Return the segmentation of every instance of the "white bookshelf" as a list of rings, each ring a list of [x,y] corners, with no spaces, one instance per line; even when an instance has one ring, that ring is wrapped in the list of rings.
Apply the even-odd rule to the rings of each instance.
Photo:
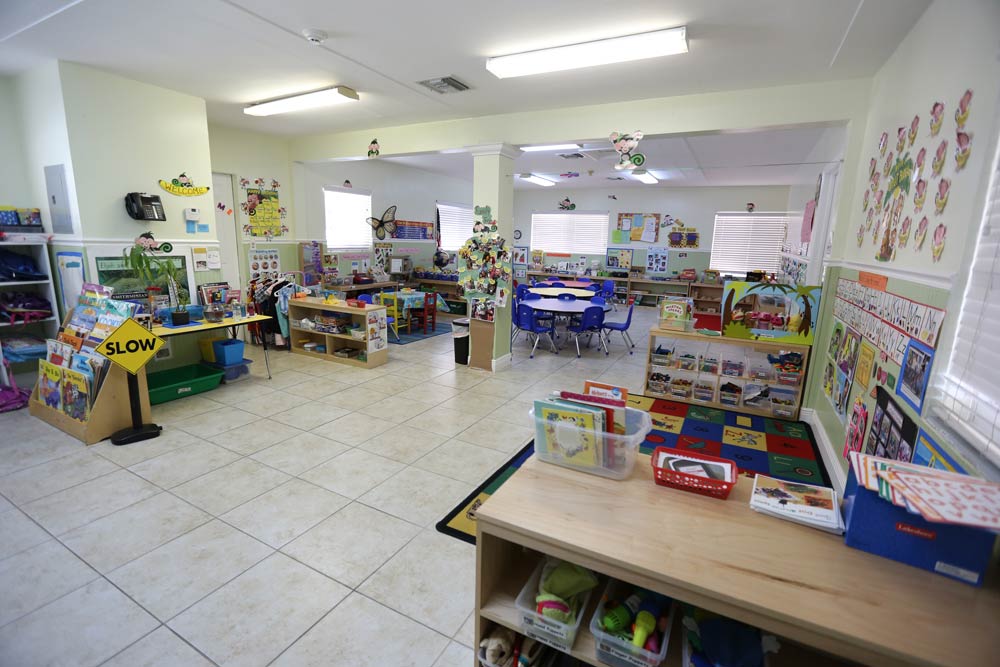
[[[33,292],[47,298],[53,310],[53,316],[26,324],[19,321],[12,326],[6,319],[0,321],[0,338],[13,332],[31,334],[43,339],[56,337],[59,322],[57,297],[54,289],[53,272],[46,240],[36,240],[0,241],[0,248],[31,257],[40,271],[49,277],[43,280],[0,281],[0,292]],[[37,374],[37,361],[31,360],[12,364],[15,377],[19,385],[30,387],[35,381]]]

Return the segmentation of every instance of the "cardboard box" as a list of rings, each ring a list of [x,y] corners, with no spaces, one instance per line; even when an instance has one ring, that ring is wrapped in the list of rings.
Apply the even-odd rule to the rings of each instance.
[[[851,469],[844,495],[844,506],[846,530],[845,543],[849,546],[930,571],[977,586],[981,585],[992,555],[996,535],[987,531],[963,526],[929,522],[860,485]]]

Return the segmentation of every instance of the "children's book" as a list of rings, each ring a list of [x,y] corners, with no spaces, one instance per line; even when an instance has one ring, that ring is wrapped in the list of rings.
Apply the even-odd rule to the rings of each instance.
[[[67,331],[62,331],[57,334],[57,340],[70,346],[75,351],[79,351],[82,347],[85,340],[81,337],[73,334]]]
[[[46,359],[48,362],[61,367],[69,367],[75,349],[70,344],[50,339],[46,343],[47,350]]]
[[[629,393],[627,388],[599,382],[587,380],[584,385],[584,394],[623,401],[627,402]]]
[[[61,410],[61,394],[63,375],[63,368],[44,360],[39,360],[39,367],[38,397],[40,401],[50,408],[57,410]]]
[[[109,337],[117,328],[123,324],[128,317],[122,315],[115,310],[111,309],[107,309],[100,314],[94,327],[87,338],[86,345],[95,347]]]
[[[830,488],[780,480],[757,473],[750,502],[751,508],[761,513],[798,523],[836,534],[841,534],[845,531],[836,491]]]
[[[90,413],[91,380],[88,375],[72,369],[63,369],[62,398],[62,409],[65,414],[76,421],[84,422],[88,421]]]
[[[66,331],[75,336],[86,339],[96,324],[100,313],[100,308],[95,305],[79,305],[74,308],[69,320],[65,328]]]
[[[599,467],[603,459],[603,437],[605,413],[599,408],[581,405],[566,405],[564,401],[550,400],[536,400],[534,405],[536,420],[536,433],[535,448],[541,453],[561,459],[568,464],[584,467]]]

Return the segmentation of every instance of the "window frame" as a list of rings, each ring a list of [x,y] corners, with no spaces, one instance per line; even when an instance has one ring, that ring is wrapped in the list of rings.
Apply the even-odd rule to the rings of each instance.
[[[473,228],[475,224],[474,210],[473,206],[461,203],[445,201],[435,201],[435,207],[438,223],[439,242],[441,249],[450,252],[457,252],[473,234]],[[441,207],[444,206],[454,208],[468,209],[470,221],[468,233],[456,247],[450,247],[445,241],[445,226],[441,218]]]
[[[531,250],[541,250],[547,253],[559,253],[575,255],[593,255],[606,256],[609,245],[611,212],[607,210],[540,210],[531,212],[531,235],[528,244]],[[602,249],[588,248],[583,249],[576,247],[576,223],[568,241],[568,247],[552,248],[544,248],[538,247],[538,235],[535,230],[535,216],[564,216],[570,219],[576,216],[600,216],[604,217],[603,230],[599,237],[603,245]]]
[[[329,223],[327,217],[327,204],[326,193],[330,192],[369,197],[369,218],[372,214],[372,206],[373,192],[368,190],[335,186],[323,186],[323,206],[324,238],[327,248],[334,251],[351,251],[360,252],[365,251],[372,252],[374,248],[375,234],[366,218],[363,223],[368,230],[367,241],[367,246],[331,244]]]
[[[751,213],[743,211],[717,211],[713,219],[712,243],[710,250],[709,267],[725,275],[741,275],[745,276],[748,271],[764,270],[768,273],[780,273],[782,247],[787,237],[790,222],[796,217],[795,213],[790,211],[764,211]],[[763,223],[767,218],[783,219],[783,232],[776,246],[773,263],[765,262],[761,263],[756,258],[760,256],[760,251],[757,246],[732,243],[733,248],[723,249],[724,244],[719,243],[720,218],[724,219],[724,223],[731,219],[743,219]],[[716,262],[723,262],[723,253],[732,254],[737,247],[746,247],[746,258],[741,269],[733,268],[731,260],[725,267]]]

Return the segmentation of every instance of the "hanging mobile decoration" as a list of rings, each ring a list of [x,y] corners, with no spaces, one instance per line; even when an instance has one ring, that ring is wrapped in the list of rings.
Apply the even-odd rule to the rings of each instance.
[[[373,138],[368,147],[367,156],[369,158],[374,158],[379,156],[380,152],[380,147],[377,138]]]
[[[397,206],[393,205],[386,209],[381,218],[368,217],[368,222],[374,230],[375,234],[379,240],[384,240],[388,234],[391,237],[395,232],[397,228],[395,217]]]
[[[574,203],[567,197],[560,201],[558,205],[560,210],[576,210],[576,204]]]
[[[353,186],[350,180],[345,179],[345,180],[342,185],[342,187],[347,188],[353,188]]]
[[[611,133],[609,138],[619,156],[619,161],[615,166],[615,170],[631,170],[641,166],[645,163],[645,156],[641,153],[635,151],[639,142],[643,137],[643,132],[636,131],[631,134],[615,132]]]

